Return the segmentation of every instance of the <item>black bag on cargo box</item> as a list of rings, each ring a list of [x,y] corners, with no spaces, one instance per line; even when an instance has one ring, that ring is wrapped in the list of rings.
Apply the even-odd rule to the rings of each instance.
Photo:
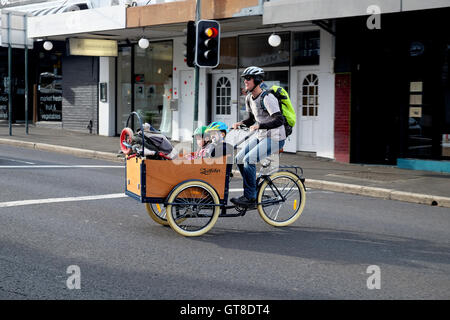
[[[144,131],[144,147],[150,150],[167,154],[172,153],[173,147],[168,139],[164,135],[160,133]],[[133,136],[133,142],[140,144],[142,143],[142,137],[141,130]]]

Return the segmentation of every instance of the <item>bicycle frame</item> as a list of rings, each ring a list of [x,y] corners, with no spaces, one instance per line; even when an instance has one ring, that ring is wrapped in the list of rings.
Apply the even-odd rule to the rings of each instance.
[[[258,205],[269,206],[274,205],[286,201],[286,198],[282,195],[280,191],[277,187],[272,181],[269,174],[261,174],[261,170],[256,179],[257,187],[258,191],[263,181],[267,181],[271,188],[276,188],[272,190],[282,199],[264,201],[260,203],[257,203],[253,206],[247,208],[241,207],[234,205],[225,205],[221,204],[222,208],[222,211],[219,217],[231,217],[244,216],[247,210],[256,210]],[[296,175],[303,185],[304,185],[305,178],[303,178],[303,168],[296,166],[280,166],[278,172],[284,171],[288,171]],[[234,150],[237,150],[238,146],[246,141],[258,131],[254,130],[248,135],[239,141],[234,145]],[[231,214],[225,212],[229,209],[236,209],[237,213]],[[299,177],[298,175],[298,170],[302,171]],[[289,170],[290,169],[295,170],[295,173]]]

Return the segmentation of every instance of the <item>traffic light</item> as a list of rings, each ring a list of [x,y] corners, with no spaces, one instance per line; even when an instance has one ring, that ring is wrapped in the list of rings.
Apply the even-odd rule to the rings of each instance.
[[[194,67],[196,44],[196,30],[195,21],[188,21],[187,25],[187,29],[185,31],[186,38],[185,42],[186,50],[184,54],[186,63],[190,67]]]
[[[219,63],[220,49],[220,26],[218,22],[214,20],[198,20],[196,28],[196,41],[195,62],[197,66],[202,67],[208,67],[212,68],[216,67]]]

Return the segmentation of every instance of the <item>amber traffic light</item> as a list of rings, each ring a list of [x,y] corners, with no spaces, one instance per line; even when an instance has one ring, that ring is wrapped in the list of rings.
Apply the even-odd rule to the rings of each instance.
[[[220,26],[218,22],[214,20],[198,20],[196,27],[196,43],[195,62],[197,66],[202,67],[208,67],[212,68],[216,67],[219,63],[220,49]]]

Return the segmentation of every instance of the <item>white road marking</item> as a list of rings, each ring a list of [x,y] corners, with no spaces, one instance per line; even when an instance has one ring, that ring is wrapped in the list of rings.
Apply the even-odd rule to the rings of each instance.
[[[89,196],[70,197],[58,198],[36,199],[4,202],[0,202],[0,208],[22,206],[31,205],[35,205],[53,203],[71,202],[82,201],[88,201],[97,200],[110,199],[123,198],[128,196],[123,193],[116,193],[114,194],[97,195]],[[233,188],[228,190],[231,192],[243,192],[244,189],[240,188]],[[319,191],[315,191],[318,192],[331,193],[333,192]]]
[[[33,169],[38,168],[36,169],[45,168],[96,168],[120,168],[124,169],[125,167],[124,166],[104,165],[36,165],[24,166],[26,165],[18,166],[11,165],[9,166],[0,166],[0,169]]]
[[[13,201],[7,202],[0,202],[0,208],[10,207],[41,204],[56,203],[66,202],[83,201],[96,200],[109,199],[122,198],[128,196],[123,193],[117,193],[115,194],[96,195],[90,196],[71,197],[59,198],[38,199],[30,200]]]
[[[229,192],[242,192],[245,190],[242,188],[231,188],[230,187]],[[306,188],[306,191],[310,191],[311,190],[310,188]]]
[[[318,190],[309,190],[309,192],[307,188],[308,193],[318,193],[331,194],[336,193],[332,191]]]
[[[33,165],[36,163],[24,161],[18,160],[13,159],[5,158],[0,157],[0,160],[4,160],[14,162],[24,163],[27,164]]]

